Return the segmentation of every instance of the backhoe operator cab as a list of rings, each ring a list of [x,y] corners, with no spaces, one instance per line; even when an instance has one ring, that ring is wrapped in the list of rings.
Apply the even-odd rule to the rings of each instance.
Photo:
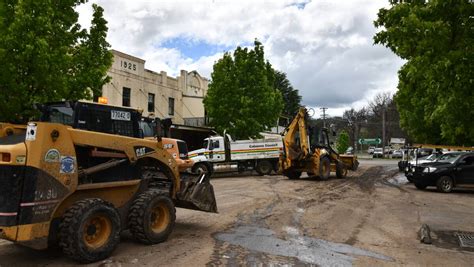
[[[163,147],[161,140],[143,140],[139,126],[141,113],[133,109],[83,102],[60,102],[38,107],[42,114],[40,122],[30,122],[23,130],[1,122],[0,129],[10,129],[0,136],[0,238],[36,249],[43,249],[57,242],[66,255],[81,262],[95,262],[108,257],[118,244],[122,230],[129,229],[134,238],[146,244],[153,244],[165,241],[173,229],[175,220],[175,207],[180,207],[210,212],[217,212],[213,188],[206,176],[181,175],[174,159]]]
[[[337,178],[344,178],[347,174],[347,170],[356,170],[358,166],[358,162],[356,157],[351,155],[340,155],[332,149],[327,128],[323,128],[318,132],[314,127],[309,127],[307,123],[309,116],[305,108],[300,108],[298,113],[283,133],[283,153],[280,154],[279,165],[279,170],[290,179],[297,179],[301,176],[302,172],[306,172],[310,176],[318,176],[324,180],[328,179],[331,171],[336,173]]]

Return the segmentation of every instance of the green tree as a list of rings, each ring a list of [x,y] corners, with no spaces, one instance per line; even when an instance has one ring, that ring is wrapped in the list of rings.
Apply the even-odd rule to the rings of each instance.
[[[374,36],[375,43],[385,45],[396,54],[407,61],[398,72],[399,79],[398,90],[395,96],[395,101],[399,110],[401,126],[418,142],[455,144],[462,145],[474,145],[474,125],[471,120],[474,116],[474,97],[473,93],[474,73],[474,21],[471,17],[474,13],[474,5],[468,0],[436,0],[426,1],[422,0],[402,1],[390,0],[391,8],[380,8],[375,26],[383,29]]]
[[[94,12],[90,30],[82,29],[78,22],[79,15],[74,8],[79,5],[86,2],[85,0],[63,0],[59,1],[47,0],[42,1],[26,0],[7,0],[0,3],[0,61],[3,67],[0,73],[0,121],[25,122],[34,114],[33,103],[40,103],[65,99],[71,100],[90,99],[95,95],[100,95],[102,86],[109,80],[106,73],[112,62],[112,55],[108,49],[109,45],[106,41],[107,23],[103,17],[103,9],[97,5],[93,5]]]
[[[275,126],[283,107],[282,97],[279,91],[274,88],[274,71],[270,63],[265,60],[263,47],[260,42],[256,41],[254,49],[237,47],[233,54],[227,53],[214,64],[208,91],[207,95],[204,100],[204,104],[210,118],[212,118],[211,124],[216,127],[217,131],[221,133],[225,131],[229,133],[235,138],[245,138],[258,136],[260,132],[270,127]]]
[[[342,130],[338,136],[336,148],[338,152],[339,153],[341,154],[346,152],[349,147],[349,136],[347,132],[343,130]]]
[[[302,97],[299,94],[298,90],[293,88],[285,73],[280,71],[275,70],[274,77],[275,75],[274,87],[279,90],[282,95],[284,103],[284,108],[282,114],[287,116],[291,118],[291,117],[295,116],[301,106],[301,101]]]

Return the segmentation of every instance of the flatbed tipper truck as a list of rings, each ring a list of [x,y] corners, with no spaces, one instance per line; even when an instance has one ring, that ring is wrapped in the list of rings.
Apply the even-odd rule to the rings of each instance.
[[[262,138],[257,139],[239,140],[233,141],[230,135],[209,137],[204,140],[203,148],[189,152],[189,156],[194,162],[193,170],[198,173],[203,172],[232,172],[236,171],[241,172],[249,170],[256,170],[259,175],[267,175],[278,170],[278,163],[279,155],[283,147],[281,136],[276,134],[270,134],[262,133]]]

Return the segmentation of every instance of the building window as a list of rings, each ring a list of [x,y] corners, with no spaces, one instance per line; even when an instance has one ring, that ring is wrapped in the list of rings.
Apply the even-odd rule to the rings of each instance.
[[[148,96],[148,112],[155,112],[155,94],[149,93]]]
[[[130,105],[131,101],[131,89],[126,87],[123,87],[122,100],[122,106],[128,107],[132,106]]]
[[[174,115],[174,98],[169,98],[169,105],[168,114],[172,116]]]

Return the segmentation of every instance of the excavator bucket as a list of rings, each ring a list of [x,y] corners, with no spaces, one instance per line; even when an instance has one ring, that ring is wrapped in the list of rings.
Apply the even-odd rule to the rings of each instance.
[[[356,171],[359,165],[359,161],[358,161],[356,156],[350,155],[339,155],[340,159],[348,168],[349,169],[353,171]]]
[[[176,206],[183,208],[208,212],[217,213],[217,206],[213,187],[210,181],[210,174],[205,173],[198,175],[186,174],[181,176],[181,189],[177,196]]]

